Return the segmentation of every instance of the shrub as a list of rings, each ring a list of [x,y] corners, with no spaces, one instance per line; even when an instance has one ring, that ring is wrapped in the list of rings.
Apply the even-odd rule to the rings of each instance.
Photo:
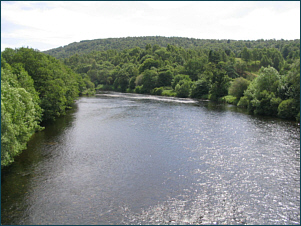
[[[203,79],[201,80],[197,80],[199,81],[194,82],[191,88],[191,97],[194,98],[200,98],[204,95],[208,94],[209,90],[209,85],[207,81]]]
[[[234,96],[239,99],[239,98],[243,96],[244,91],[248,88],[248,86],[250,83],[251,82],[241,77],[238,78],[236,78],[232,83],[229,88],[229,94],[233,96]]]
[[[160,88],[155,88],[152,90],[152,94],[157,95],[162,95],[163,89],[163,87],[158,87]]]
[[[238,102],[237,106],[243,108],[248,108],[249,104],[249,99],[245,96],[243,96],[243,98],[242,96]]]
[[[189,96],[190,92],[190,84],[191,82],[187,80],[182,80],[176,85],[175,89],[177,96],[178,97],[182,97],[184,98]]]
[[[278,107],[278,115],[280,118],[293,119],[298,117],[298,109],[296,108],[296,104],[294,99],[288,99],[281,102]]]
[[[228,95],[226,96],[225,96],[221,99],[224,101],[229,104],[232,104],[237,105],[237,104],[239,100],[239,99],[234,96]]]

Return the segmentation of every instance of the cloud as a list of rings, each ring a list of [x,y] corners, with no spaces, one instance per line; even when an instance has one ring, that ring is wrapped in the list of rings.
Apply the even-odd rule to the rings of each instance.
[[[247,2],[181,1],[143,1],[139,2],[133,1],[77,1],[73,2],[67,1],[55,1],[31,2],[27,1],[9,2],[1,1],[1,48],[10,47],[30,46],[42,50],[58,47],[77,41],[113,37],[144,36],[156,36],[154,35],[220,39],[246,39],[251,40],[276,38],[295,39],[300,37],[300,2]]]

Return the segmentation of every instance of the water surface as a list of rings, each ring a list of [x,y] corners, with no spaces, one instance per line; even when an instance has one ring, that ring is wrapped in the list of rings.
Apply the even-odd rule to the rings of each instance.
[[[273,118],[250,116],[230,105],[217,105],[212,103],[186,99],[115,93],[106,93],[91,97],[83,97],[78,100],[74,109],[54,123],[46,126],[45,130],[34,135],[25,151],[18,157],[13,165],[2,171],[1,224],[167,224],[300,224],[300,129],[296,123]]]

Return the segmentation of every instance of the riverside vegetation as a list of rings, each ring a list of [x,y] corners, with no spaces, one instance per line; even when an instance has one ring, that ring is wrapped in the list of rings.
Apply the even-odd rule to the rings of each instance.
[[[96,90],[108,90],[170,96],[186,97],[231,103],[246,109],[253,114],[275,116],[286,119],[293,119],[299,121],[300,115],[300,40],[268,40],[246,41],[224,40],[208,40],[181,38],[157,37],[144,37],[94,40],[77,43],[44,52],[27,48],[13,49],[6,48],[1,54],[1,167],[6,166],[12,163],[15,156],[26,148],[26,143],[35,132],[42,129],[41,121],[52,120],[65,113],[79,95],[94,95]]]

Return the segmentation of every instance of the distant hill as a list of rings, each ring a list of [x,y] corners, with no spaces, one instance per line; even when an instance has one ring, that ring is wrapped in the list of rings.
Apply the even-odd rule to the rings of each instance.
[[[44,51],[44,53],[48,54],[57,58],[67,58],[77,53],[79,55],[88,53],[94,51],[104,51],[110,49],[114,49],[118,51],[121,51],[125,49],[130,49],[136,47],[145,48],[146,44],[154,45],[158,45],[162,47],[167,47],[168,44],[178,46],[186,49],[193,48],[200,48],[216,50],[219,49],[230,49],[235,53],[240,50],[244,47],[253,48],[275,48],[281,50],[284,45],[293,43],[300,48],[300,40],[274,40],[276,39],[266,40],[261,39],[257,40],[233,40],[223,39],[219,40],[213,39],[201,39],[178,37],[147,36],[145,37],[135,37],[117,38],[113,38],[90,40],[84,40],[79,42],[75,42],[62,47],[60,47]]]

